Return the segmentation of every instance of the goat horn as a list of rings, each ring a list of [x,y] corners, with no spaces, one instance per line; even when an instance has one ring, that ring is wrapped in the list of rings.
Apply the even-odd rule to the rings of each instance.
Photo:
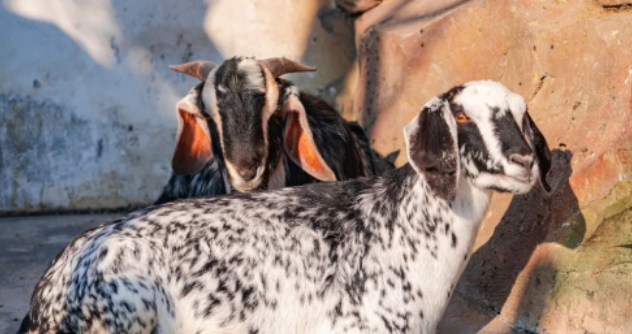
[[[284,57],[277,57],[273,58],[270,58],[258,61],[259,63],[267,68],[275,78],[279,77],[284,74],[296,72],[316,71],[316,68],[298,63],[288,59]]]
[[[195,77],[203,81],[207,78],[208,74],[214,69],[220,65],[216,62],[210,61],[195,61],[177,65],[172,65],[168,67],[172,70]]]

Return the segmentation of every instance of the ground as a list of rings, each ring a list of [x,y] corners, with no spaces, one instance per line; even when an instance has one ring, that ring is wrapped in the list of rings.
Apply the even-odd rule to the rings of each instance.
[[[21,321],[27,310],[31,294],[39,279],[51,260],[80,232],[118,215],[67,215],[0,218],[0,334],[11,334],[17,332]]]

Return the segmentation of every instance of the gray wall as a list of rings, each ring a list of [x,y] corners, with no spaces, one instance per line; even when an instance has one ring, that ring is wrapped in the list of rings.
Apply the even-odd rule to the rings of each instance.
[[[319,67],[319,72],[293,77],[297,82],[313,92],[326,92],[333,95],[354,60],[353,35],[341,13],[333,8],[330,1],[248,0],[179,1],[175,0],[94,1],[46,0],[0,0],[0,126],[0,212],[108,208],[148,203],[155,199],[170,174],[169,164],[176,128],[174,105],[196,83],[194,79],[169,71],[168,65],[196,59],[220,60],[235,55],[263,57],[286,56]]]

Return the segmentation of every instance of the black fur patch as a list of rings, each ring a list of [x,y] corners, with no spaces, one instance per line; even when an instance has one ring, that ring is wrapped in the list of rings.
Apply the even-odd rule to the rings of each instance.
[[[440,197],[448,201],[454,200],[456,184],[458,159],[454,141],[450,132],[449,126],[443,116],[442,104],[438,110],[433,110],[429,108],[425,108],[420,114],[418,118],[418,133],[411,136],[408,149],[411,153],[411,161],[424,175],[432,191]]]
[[[492,110],[494,114],[493,121],[495,128],[495,133],[501,144],[501,149],[503,154],[508,159],[512,154],[516,154],[524,156],[532,154],[532,151],[525,139],[513,116],[509,110],[506,110],[502,116],[496,116],[500,111],[497,107]]]
[[[368,175],[365,170],[363,162],[363,153],[361,152],[353,134],[346,121],[340,117],[339,113],[323,100],[307,93],[301,92],[299,97],[305,108],[316,145],[319,148],[319,152],[325,161],[335,174],[338,181],[342,181]]]
[[[457,125],[457,136],[459,145],[459,149],[465,148],[465,154],[475,165],[478,171],[493,174],[497,174],[503,171],[495,167],[489,168],[488,167],[486,159],[490,157],[489,153],[477,125],[473,121]],[[465,170],[466,174],[467,170]]]
[[[215,75],[215,91],[217,98],[217,106],[222,125],[224,154],[226,158],[239,170],[245,169],[250,170],[255,169],[262,164],[267,149],[265,141],[262,120],[262,113],[266,103],[265,93],[250,88],[251,84],[247,74],[238,68],[241,58],[233,58],[224,62],[218,69]],[[260,75],[264,77],[263,70]]]
[[[462,92],[465,87],[461,85],[454,87],[448,91],[438,97],[440,99],[449,103],[453,103],[456,96]]]

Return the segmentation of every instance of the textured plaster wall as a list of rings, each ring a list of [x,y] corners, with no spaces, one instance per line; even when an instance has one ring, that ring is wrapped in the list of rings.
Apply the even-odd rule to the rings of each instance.
[[[353,36],[342,14],[331,7],[331,1],[247,0],[175,1],[171,0],[95,1],[0,0],[0,135],[0,212],[105,208],[111,208],[148,203],[156,197],[171,172],[169,164],[177,124],[174,112],[175,102],[197,82],[168,70],[168,65],[196,59],[222,60],[235,55],[263,57],[285,56],[318,66],[319,73],[295,76],[296,81],[311,91],[334,94],[353,60]]]

